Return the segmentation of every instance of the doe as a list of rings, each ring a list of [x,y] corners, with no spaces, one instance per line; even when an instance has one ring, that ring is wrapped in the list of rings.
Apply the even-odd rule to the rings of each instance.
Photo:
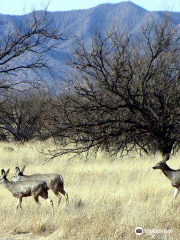
[[[22,202],[23,197],[33,196],[34,199],[38,206],[40,206],[39,197],[40,196],[46,200],[50,202],[53,212],[54,212],[52,199],[51,201],[48,197],[48,195],[47,186],[45,182],[41,181],[33,181],[15,182],[11,182],[7,179],[7,175],[8,175],[10,169],[8,169],[5,173],[5,170],[3,168],[1,171],[0,184],[2,184],[11,192],[14,197],[18,198],[18,202],[16,208],[18,209],[19,207],[22,208],[21,204]]]
[[[176,170],[171,169],[166,163],[167,162],[160,162],[156,164],[153,168],[154,169],[161,169],[161,170],[165,175],[171,182],[172,186],[176,188],[174,194],[174,200],[175,200],[179,192],[180,188],[180,169]]]
[[[47,174],[38,174],[28,175],[24,175],[25,166],[21,169],[21,171],[19,167],[16,167],[16,172],[12,180],[12,181],[16,182],[18,181],[35,180],[40,180],[44,181],[47,185],[47,189],[49,190],[50,188],[53,192],[58,198],[58,207],[59,205],[61,200],[61,196],[60,193],[64,195],[66,199],[66,201],[67,205],[69,202],[68,194],[64,189],[64,181],[62,176],[58,174],[53,173]]]

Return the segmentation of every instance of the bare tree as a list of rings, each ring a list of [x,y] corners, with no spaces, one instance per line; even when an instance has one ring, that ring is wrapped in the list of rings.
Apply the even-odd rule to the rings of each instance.
[[[44,94],[45,93],[41,94],[41,92],[36,90],[36,91],[21,92],[9,94],[1,105],[0,114],[0,128],[3,134],[5,134],[9,140],[11,139],[17,141],[23,142],[28,141],[34,139],[39,139],[43,134],[43,122],[46,111],[46,102]]]
[[[60,97],[58,101],[52,105],[59,114],[52,119],[56,125],[56,135],[68,139],[66,147],[61,149],[55,153],[58,155],[67,152],[79,153],[94,148],[104,147],[113,153],[121,152],[126,153],[133,150],[141,150],[148,152],[157,150],[161,152],[165,162],[170,158],[170,154],[180,146],[180,39],[176,29],[174,29],[167,19],[163,22],[154,22],[154,23],[142,28],[142,34],[137,41],[133,34],[126,35],[113,32],[104,36],[98,32],[92,39],[91,46],[87,46],[83,41],[78,41],[78,43],[72,63],[77,72],[76,77],[76,81],[72,89],[66,96]]]
[[[33,138],[41,135],[43,111],[45,113],[45,104],[41,98],[36,95],[33,95],[30,89],[35,87],[38,89],[40,84],[44,80],[42,77],[42,70],[44,70],[52,75],[51,67],[46,56],[46,53],[59,46],[60,43],[68,38],[66,34],[58,29],[56,29],[50,16],[46,9],[43,11],[34,11],[30,14],[19,17],[19,21],[15,23],[13,27],[7,22],[0,21],[0,28],[3,33],[0,37],[0,133],[1,139],[9,139],[9,137],[19,141],[27,141]],[[16,93],[12,93],[12,90],[19,90]],[[22,92],[27,90],[29,92]]]
[[[38,78],[41,76],[40,71],[43,69],[50,71],[50,67],[48,63],[48,59],[45,57],[45,53],[58,46],[61,41],[68,38],[64,33],[58,31],[54,26],[52,20],[49,16],[47,10],[39,12],[34,11],[30,14],[22,16],[18,24],[14,27],[9,26],[7,22],[0,22],[0,28],[4,29],[4,35],[0,37],[0,87],[1,93],[10,88],[12,89],[21,83],[28,83],[33,84],[37,83]],[[32,72],[35,75],[32,78]]]

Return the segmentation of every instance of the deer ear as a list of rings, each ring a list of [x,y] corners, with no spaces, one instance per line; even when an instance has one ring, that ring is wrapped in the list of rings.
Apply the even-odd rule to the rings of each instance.
[[[9,168],[5,173],[5,176],[7,176],[10,170]]]
[[[21,169],[21,173],[23,173],[25,169],[26,166],[25,166]]]
[[[19,167],[17,167],[15,168],[17,173],[21,172],[20,171]]]
[[[1,175],[4,176],[5,174],[5,170],[3,168],[1,171]]]

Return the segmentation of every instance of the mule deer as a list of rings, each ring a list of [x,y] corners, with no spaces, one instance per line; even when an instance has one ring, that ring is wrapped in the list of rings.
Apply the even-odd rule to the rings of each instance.
[[[161,169],[161,170],[165,175],[171,182],[172,186],[176,188],[174,194],[174,200],[175,200],[179,192],[180,188],[180,169],[176,170],[171,169],[166,163],[167,162],[160,162],[156,164],[153,168],[154,169]]]
[[[12,180],[12,181],[17,182],[17,181],[34,180],[40,180],[44,181],[47,185],[47,189],[49,190],[50,188],[53,192],[58,198],[58,207],[59,205],[61,200],[61,196],[60,193],[64,195],[66,199],[66,203],[68,204],[69,202],[68,195],[69,194],[65,192],[64,187],[64,181],[62,176],[58,174],[53,173],[49,174],[42,174],[24,175],[23,173],[25,169],[25,165],[20,171],[19,167],[16,167],[16,172]]]
[[[6,178],[8,174],[10,169],[8,169],[5,173],[5,170],[3,168],[1,171],[0,184],[2,184],[11,192],[14,197],[18,198],[18,202],[16,208],[18,209],[19,207],[22,208],[21,204],[22,202],[23,197],[33,196],[34,199],[38,206],[40,205],[39,198],[38,200],[39,196],[40,196],[46,200],[48,200],[50,203],[53,210],[53,204],[52,200],[49,199],[48,196],[47,186],[45,182],[41,181],[33,181],[15,182],[11,182]]]

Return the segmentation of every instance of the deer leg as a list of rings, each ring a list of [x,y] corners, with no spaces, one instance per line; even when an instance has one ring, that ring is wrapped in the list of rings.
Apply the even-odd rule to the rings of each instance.
[[[62,197],[58,191],[56,194],[56,195],[58,198],[58,207],[60,205],[61,199]]]
[[[22,197],[21,197],[19,198],[18,199],[18,203],[17,201],[16,209],[18,210],[19,207],[22,208],[21,204],[22,202]]]
[[[54,210],[53,201],[52,200],[48,198],[48,191],[46,190],[42,191],[41,190],[40,196],[49,202],[51,206],[53,214],[54,214]]]
[[[47,198],[46,200],[50,203],[52,210],[53,216],[54,214],[54,208],[53,201],[51,199]]]
[[[53,192],[58,198],[58,206],[59,206],[61,199],[62,198],[60,194],[58,189],[51,189]]]
[[[174,203],[177,196],[179,192],[179,189],[177,188],[175,188],[174,195],[173,203]]]
[[[174,192],[174,198],[175,200],[179,192],[179,189],[177,187]]]
[[[69,199],[68,194],[65,190],[61,188],[60,190],[59,188],[59,192],[65,196],[67,206],[69,203]]]
[[[67,206],[69,203],[69,198],[68,193],[65,193],[65,195]]]
[[[41,204],[39,201],[38,196],[34,196],[34,200],[38,206],[38,210]]]

